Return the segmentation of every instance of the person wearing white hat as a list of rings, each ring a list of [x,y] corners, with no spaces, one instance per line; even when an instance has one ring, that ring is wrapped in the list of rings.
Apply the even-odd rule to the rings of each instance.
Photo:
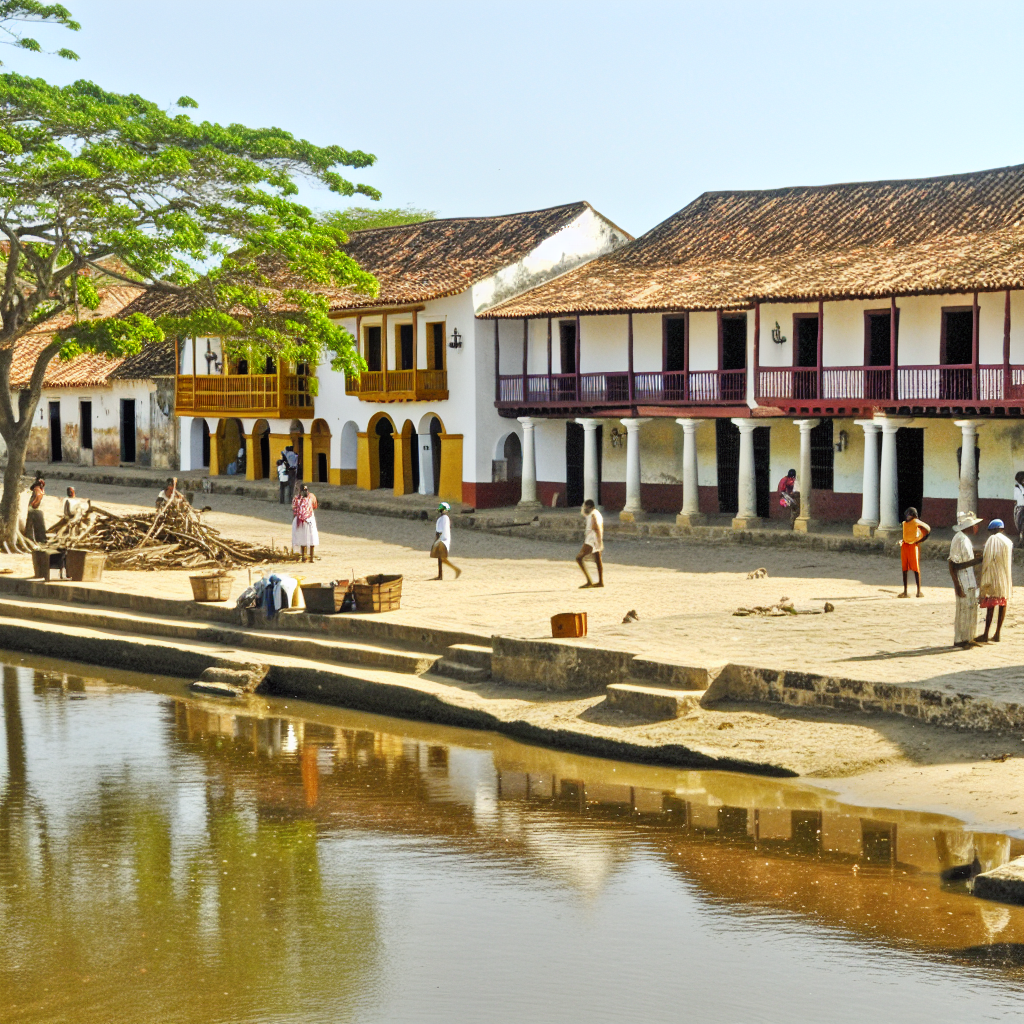
[[[430,553],[430,558],[436,558],[438,563],[438,575],[432,579],[440,581],[443,577],[443,567],[446,563],[455,573],[456,580],[461,574],[461,570],[449,561],[449,555],[451,543],[451,521],[450,517],[451,505],[446,502],[441,502],[437,508],[439,515],[435,525],[435,538]]]
[[[981,643],[999,642],[1007,607],[1012,594],[1012,541],[1004,534],[1005,526],[1001,519],[993,519],[989,524],[990,536],[984,547],[979,593],[980,607],[986,610],[985,632],[976,639]],[[998,613],[995,632],[990,638],[990,632],[994,614],[998,607]]]
[[[956,593],[956,607],[954,627],[954,645],[966,649],[977,645],[975,638],[977,628],[978,606],[978,590],[973,567],[982,563],[982,557],[977,555],[967,535],[977,534],[979,525],[983,521],[972,512],[966,511],[958,515],[948,561],[949,570]]]

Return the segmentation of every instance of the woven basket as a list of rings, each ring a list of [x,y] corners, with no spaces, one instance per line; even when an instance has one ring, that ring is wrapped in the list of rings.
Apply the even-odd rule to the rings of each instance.
[[[207,575],[194,575],[189,577],[195,601],[199,602],[228,600],[234,580],[232,576],[221,573]]]
[[[403,576],[399,575],[377,575],[355,580],[352,586],[358,612],[381,612],[398,610],[400,605]]]

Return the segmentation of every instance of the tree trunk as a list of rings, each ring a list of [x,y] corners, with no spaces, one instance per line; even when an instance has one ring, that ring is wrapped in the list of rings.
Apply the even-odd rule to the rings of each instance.
[[[21,486],[28,443],[28,431],[21,437],[21,432],[16,430],[11,438],[6,436],[8,458],[3,480],[3,491],[0,497],[0,548],[10,551],[25,550],[27,546],[19,528],[19,521]],[[7,434],[1,428],[0,433]]]

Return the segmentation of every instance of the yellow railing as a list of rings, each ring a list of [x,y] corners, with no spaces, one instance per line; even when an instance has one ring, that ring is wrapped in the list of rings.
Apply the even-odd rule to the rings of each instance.
[[[308,376],[295,374],[254,374],[250,375],[178,375],[175,408],[176,414],[247,415],[261,415],[282,416],[296,411],[312,415],[314,401]]]
[[[346,377],[346,394],[357,395],[364,401],[396,401],[441,400],[448,399],[446,370],[418,370],[365,371],[358,377]]]

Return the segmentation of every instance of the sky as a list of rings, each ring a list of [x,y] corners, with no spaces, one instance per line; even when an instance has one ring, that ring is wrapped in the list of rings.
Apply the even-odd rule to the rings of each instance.
[[[494,215],[584,200],[637,236],[707,191],[940,175],[1024,163],[1024,1],[750,2],[502,0],[404,2],[177,0],[172,4],[110,0],[63,0],[82,24],[80,33],[43,29],[34,33],[46,47],[70,46],[82,56],[77,64],[5,49],[5,66],[60,82],[83,78],[168,105],[185,93],[198,101],[200,118],[283,128],[319,144],[335,144],[376,154],[377,164],[350,175],[382,190],[384,206],[413,206],[445,216]],[[303,197],[318,209],[345,206],[345,200],[309,189]]]

